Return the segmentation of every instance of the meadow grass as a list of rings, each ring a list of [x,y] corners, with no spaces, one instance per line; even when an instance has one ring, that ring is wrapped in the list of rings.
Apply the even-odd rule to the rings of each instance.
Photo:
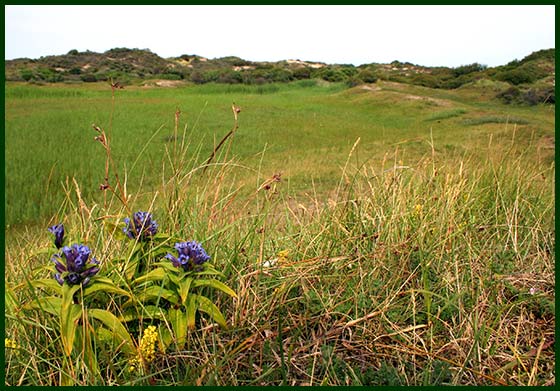
[[[426,130],[424,119],[465,101],[438,102],[396,96],[394,91],[376,95],[357,89],[282,86],[270,94],[244,92],[233,100],[242,107],[237,133],[224,144],[206,171],[203,165],[213,148],[232,126],[231,94],[219,94],[215,85],[186,91],[168,90],[129,91],[117,97],[109,135],[120,178],[127,181],[128,210],[151,210],[161,227],[181,238],[200,240],[239,297],[234,300],[215,292],[207,292],[224,313],[231,328],[223,331],[201,316],[184,349],[159,352],[145,376],[135,377],[126,371],[127,356],[100,343],[97,353],[103,376],[95,376],[84,355],[72,356],[76,384],[91,385],[501,385],[554,385],[554,162],[546,109],[513,113],[531,121],[523,127],[496,123],[461,128],[461,118],[450,117]],[[38,210],[21,221],[63,221],[70,235],[90,245],[105,270],[114,268],[128,251],[107,228],[129,213],[112,194],[94,195],[103,179],[104,155],[82,117],[107,108],[107,91],[83,90],[88,105],[72,96],[47,99],[38,92],[7,100],[6,200],[17,209],[15,197],[9,192],[19,176],[34,178],[48,170],[26,168],[23,164],[57,157],[58,180],[49,179],[49,189],[36,195],[43,205],[52,202],[52,209]],[[6,232],[6,336],[18,346],[6,349],[6,384],[58,385],[65,368],[57,322],[47,312],[23,310],[23,305],[42,292],[25,287],[31,274],[48,275],[44,250],[51,241],[44,227],[17,225]],[[15,131],[45,138],[35,157],[31,145],[11,134]],[[489,116],[506,107],[471,105],[469,115]],[[55,107],[72,112],[64,119],[51,112]],[[97,123],[105,127],[109,116],[104,114]],[[177,123],[172,118],[178,106],[182,110]],[[44,196],[61,188],[63,195]],[[44,135],[46,128],[60,138]],[[36,106],[27,119],[23,113]]]
[[[292,85],[248,86],[207,85],[182,88],[146,88],[133,86],[117,92],[114,113],[106,86],[96,84],[89,86],[38,86],[8,83],[6,87],[6,221],[9,226],[51,218],[64,198],[60,185],[74,176],[82,186],[85,197],[96,197],[104,164],[91,125],[96,124],[109,132],[113,148],[113,157],[118,167],[127,171],[127,181],[133,189],[144,179],[144,185],[158,186],[161,157],[173,136],[175,110],[181,110],[181,127],[187,126],[186,136],[200,148],[201,160],[210,153],[214,144],[229,130],[231,101],[243,109],[239,128],[231,151],[241,164],[254,167],[262,161],[263,169],[269,173],[281,171],[296,191],[309,188],[312,176],[316,186],[329,188],[344,161],[345,155],[357,138],[361,137],[361,153],[379,160],[398,145],[403,158],[418,159],[430,150],[425,140],[432,136],[437,147],[458,154],[478,151],[490,134],[506,133],[509,138],[513,123],[493,128],[489,126],[467,126],[458,117],[435,123],[425,123],[423,119],[468,109],[471,120],[481,117],[499,117],[505,106],[478,105],[471,109],[459,95],[437,100],[408,99],[409,96],[421,97],[429,92],[417,88],[395,91],[394,82],[377,93],[356,89],[346,90],[339,84],[310,86],[304,82]],[[553,133],[553,116],[543,107],[528,110],[507,108],[516,117],[530,122],[516,133],[516,139],[534,137],[538,139]],[[138,153],[143,150],[142,157],[132,169]],[[551,160],[552,153],[542,154]],[[262,88],[272,91],[263,94]]]

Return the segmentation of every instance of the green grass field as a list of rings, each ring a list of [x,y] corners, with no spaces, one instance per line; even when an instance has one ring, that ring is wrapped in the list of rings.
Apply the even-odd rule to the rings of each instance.
[[[6,155],[6,346],[6,376],[6,384],[164,385],[554,385],[554,326],[554,106],[519,107],[496,103],[479,87],[439,90],[381,81],[366,88],[307,82],[280,85],[246,86],[211,85],[170,88],[129,87],[114,92],[106,84],[42,86],[6,83],[5,133]],[[197,315],[195,328],[186,333],[186,344],[173,344],[145,363],[141,376],[129,371],[130,353],[103,340],[101,332],[86,333],[101,327],[98,319],[80,320],[77,333],[83,340],[67,355],[62,321],[45,308],[30,308],[50,287],[36,288],[32,280],[52,277],[52,239],[46,227],[62,221],[72,241],[86,243],[101,263],[99,275],[121,282],[119,264],[136,257],[133,245],[118,238],[113,227],[136,210],[152,211],[161,231],[177,238],[202,242],[224,282],[237,293],[236,299],[209,289],[202,291],[220,308],[230,328],[216,328],[211,317]],[[99,125],[109,136],[113,163],[108,182],[115,187],[117,172],[128,197],[123,205],[112,192],[98,189],[104,180],[106,155],[91,124]],[[174,323],[166,317],[135,322],[120,320],[137,345],[148,323],[157,326],[161,337]],[[216,145],[234,127],[233,101],[240,109],[236,133],[223,144],[207,169],[203,166]],[[120,315],[120,299],[97,295],[89,304]],[[119,283],[119,288],[132,293],[130,285]]]

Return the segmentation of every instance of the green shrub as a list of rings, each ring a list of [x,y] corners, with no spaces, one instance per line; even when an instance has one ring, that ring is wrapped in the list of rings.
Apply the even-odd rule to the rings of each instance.
[[[323,67],[317,74],[317,76],[326,81],[333,82],[341,82],[345,80],[346,78],[344,74],[339,70],[337,70],[331,67]]]
[[[483,65],[476,63],[472,63],[474,64],[467,65],[463,65],[453,69],[453,75],[456,77],[469,74],[475,72],[479,72],[484,71],[487,67]]]
[[[513,86],[506,90],[497,94],[496,98],[507,104],[524,104],[532,106],[539,104],[555,104],[555,90],[553,86],[534,88],[524,91],[517,87]]]
[[[551,104],[555,104],[555,89],[552,85],[547,87],[537,88],[533,88],[524,93],[522,97],[523,98],[523,102],[529,105],[535,105],[544,103]]]
[[[243,82],[243,78],[240,72],[228,69],[224,69],[220,74],[217,80],[217,82],[221,83],[230,84],[238,84]]]
[[[270,82],[288,82],[292,80],[293,80],[293,73],[289,70],[276,67],[272,69],[265,73],[265,78]]]
[[[346,85],[351,88],[363,84],[363,82],[360,78],[356,77],[352,77],[348,79],[347,78]]]
[[[28,68],[20,70],[20,74],[21,78],[26,81],[29,81],[36,78],[35,77],[34,72],[30,69],[26,69]]]
[[[496,74],[496,78],[501,81],[504,81],[514,85],[518,85],[528,83],[532,83],[548,75],[547,72],[534,65],[529,64],[518,67],[514,69],[503,71]]]
[[[414,84],[419,85],[426,87],[433,88],[440,88],[441,86],[441,80],[433,75],[420,73],[416,75],[411,78],[411,82]]]
[[[298,80],[305,79],[310,79],[311,77],[311,69],[307,67],[300,67],[302,68],[297,68],[292,71],[293,77],[293,78]]]
[[[38,75],[41,80],[51,83],[58,82],[63,80],[63,76],[60,74],[48,68],[39,68],[38,71]]]
[[[357,78],[361,80],[366,83],[373,83],[377,82],[378,78],[377,74],[372,70],[368,68],[362,70],[357,74]]]
[[[354,76],[359,72],[353,65],[348,65],[344,64],[346,65],[341,65],[336,68],[346,77],[346,78]]]
[[[191,73],[190,79],[193,83],[198,84],[204,84],[205,82],[205,80],[201,71],[196,70]]]
[[[98,80],[95,74],[84,74],[80,76],[80,79],[85,82],[94,82],[98,81]],[[99,80],[103,80],[105,79],[101,79]]]

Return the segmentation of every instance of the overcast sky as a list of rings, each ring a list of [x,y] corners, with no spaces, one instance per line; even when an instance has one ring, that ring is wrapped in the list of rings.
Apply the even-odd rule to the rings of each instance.
[[[476,62],[490,66],[504,65],[514,59],[521,59],[534,51],[555,47],[555,9],[554,5],[534,6],[509,5],[489,6],[382,6],[378,5],[344,6],[223,6],[137,6],[38,6],[5,6],[5,59],[64,54],[71,50],[103,52],[116,47],[148,49],[163,57],[175,57],[184,54],[195,54],[210,58],[234,55],[247,60],[260,61],[274,61],[291,59],[360,65],[366,63],[388,63],[394,60],[429,66],[459,66]]]

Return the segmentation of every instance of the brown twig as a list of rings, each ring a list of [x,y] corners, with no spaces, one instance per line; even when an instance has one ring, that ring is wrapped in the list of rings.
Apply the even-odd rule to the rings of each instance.
[[[128,209],[127,203],[127,199],[126,194],[122,185],[116,172],[114,173],[116,184],[116,188],[112,187],[109,182],[109,172],[111,165],[114,171],[115,166],[111,154],[111,150],[108,137],[103,129],[96,125],[93,125],[94,130],[100,134],[94,138],[97,141],[99,141],[105,150],[106,154],[105,165],[105,174],[103,183],[100,186],[100,190],[104,191],[109,190],[116,195],[126,208]],[[120,194],[116,192],[120,190]]]
[[[232,129],[227,133],[214,149],[204,165],[203,172],[204,173],[208,167],[210,163],[214,158],[217,152],[227,139],[234,134],[234,133],[238,128],[238,113],[241,111],[240,108],[233,103],[232,105],[232,109],[234,116],[234,125]]]

